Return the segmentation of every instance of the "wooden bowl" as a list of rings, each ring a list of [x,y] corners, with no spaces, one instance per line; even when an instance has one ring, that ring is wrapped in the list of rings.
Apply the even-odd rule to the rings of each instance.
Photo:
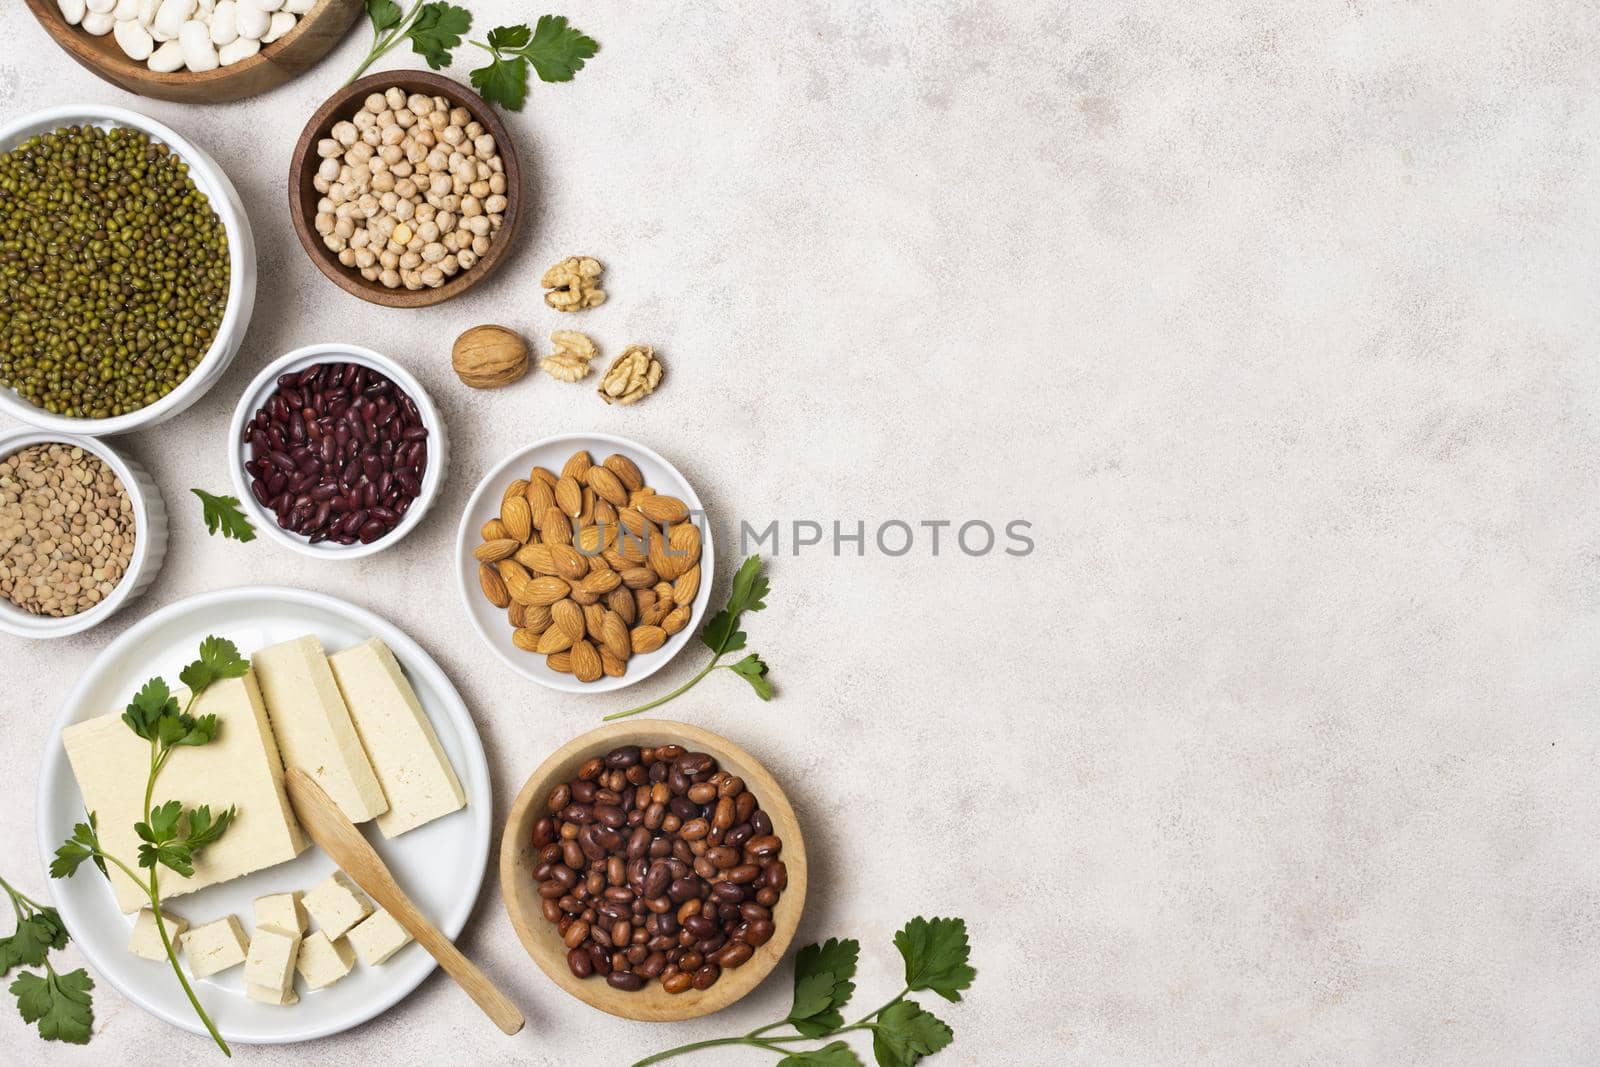
[[[414,70],[395,70],[369,75],[340,89],[319,107],[303,130],[292,156],[288,187],[291,218],[300,242],[316,266],[339,287],[364,300],[389,307],[414,308],[434,305],[458,296],[484,280],[499,266],[511,244],[522,205],[521,173],[512,139],[492,107],[467,86],[438,74]],[[317,142],[329,136],[333,126],[360,111],[367,95],[397,86],[406,93],[443,96],[455,106],[463,107],[493,136],[503,163],[508,203],[502,226],[487,251],[470,269],[460,271],[438,288],[417,290],[391,289],[362,277],[357,270],[343,266],[314,228],[317,203],[321,198],[312,184],[319,161],[315,151]]]
[[[79,64],[103,79],[131,93],[159,99],[189,103],[215,103],[235,101],[273,88],[311,68],[341,40],[363,8],[363,0],[321,0],[299,19],[287,35],[265,46],[255,55],[229,66],[201,72],[158,73],[124,55],[111,34],[97,37],[65,22],[55,0],[25,0],[27,7],[55,41]]]
[[[578,999],[612,1015],[638,1021],[679,1021],[707,1015],[733,1004],[755,988],[777,965],[791,942],[802,913],[807,887],[807,867],[803,838],[792,807],[774,779],[750,754],[719,735],[696,727],[665,720],[640,720],[607,725],[578,737],[555,752],[529,778],[514,802],[502,837],[500,859],[501,891],[511,922],[528,953],[551,980]],[[721,979],[704,992],[692,989],[677,995],[667,993],[656,980],[635,993],[615,989],[599,976],[579,980],[571,973],[558,927],[544,918],[532,871],[537,862],[537,850],[532,847],[533,825],[546,814],[545,801],[553,788],[572,779],[584,761],[629,743],[647,747],[670,743],[714,756],[719,766],[741,777],[773,821],[774,831],[783,841],[782,858],[788,871],[788,884],[773,910],[774,934],[744,965],[722,971]]]

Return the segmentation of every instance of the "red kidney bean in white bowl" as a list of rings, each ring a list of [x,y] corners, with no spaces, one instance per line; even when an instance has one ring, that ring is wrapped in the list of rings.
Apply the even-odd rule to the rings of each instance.
[[[236,451],[234,477],[242,502],[255,513],[268,535],[298,551],[316,556],[350,558],[367,555],[399,540],[415,526],[432,503],[442,481],[446,448],[441,420],[418,382],[391,359],[355,346],[323,345],[297,350],[266,368],[246,392],[235,412],[232,435]]]

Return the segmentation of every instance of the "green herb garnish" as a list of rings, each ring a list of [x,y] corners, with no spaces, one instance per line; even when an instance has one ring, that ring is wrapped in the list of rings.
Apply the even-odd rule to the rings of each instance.
[[[256,537],[254,526],[240,508],[240,500],[232,496],[218,496],[198,488],[192,488],[191,492],[197,496],[202,503],[204,520],[210,534],[215,535],[220,528],[225,538],[232,538],[242,542],[249,542]]]
[[[762,562],[760,556],[751,556],[745,560],[734,579],[727,606],[713,617],[701,633],[701,640],[713,653],[712,661],[684,684],[664,696],[643,705],[604,716],[605,721],[620,719],[649,710],[667,702],[687,691],[718,667],[729,670],[746,680],[762,700],[771,700],[776,689],[767,677],[768,667],[755,652],[733,663],[721,664],[723,656],[746,648],[746,634],[738,628],[744,611],[763,611],[769,585],[762,571]]]
[[[777,1067],[862,1067],[862,1061],[842,1035],[854,1032],[871,1033],[874,1060],[881,1067],[909,1067],[950,1044],[954,1034],[947,1025],[907,996],[913,992],[928,990],[955,1003],[977,974],[968,962],[970,953],[965,923],[962,919],[917,917],[908,922],[893,939],[905,962],[905,988],[884,1006],[845,1026],[842,1011],[853,993],[860,944],[853,939],[833,939],[803,948],[796,957],[792,1006],[787,1018],[738,1036],[694,1042],[637,1061],[632,1067],[644,1067],[693,1051],[719,1046],[744,1045],[781,1055]],[[835,1038],[821,1047],[807,1050],[791,1048],[794,1043]],[[793,1028],[794,1034],[772,1034],[783,1026]]]
[[[86,821],[75,825],[72,836],[58,848],[49,871],[53,878],[71,878],[85,860],[91,860],[109,878],[107,863],[117,867],[146,893],[170,964],[192,1007],[218,1046],[229,1056],[231,1052],[197,998],[179,964],[162,915],[157,869],[164,866],[186,877],[192,876],[194,855],[221,837],[236,815],[233,807],[214,815],[207,804],[188,810],[176,799],[156,806],[153,801],[157,779],[176,749],[209,744],[218,733],[216,715],[192,716],[191,711],[200,694],[217,680],[242,677],[250,668],[231,641],[210,635],[201,642],[198,658],[180,671],[180,679],[191,693],[183,709],[163,678],[150,678],[127,706],[121,719],[137,736],[149,742],[150,762],[141,820],[133,827],[141,840],[136,866],[149,872],[145,880],[123,859],[106,853],[98,838],[96,813],[88,812]],[[14,985],[24,1017],[67,1034],[80,1013],[87,1020],[87,990],[93,983],[68,975],[33,980],[24,992]]]
[[[525,102],[529,65],[543,82],[567,82],[598,50],[598,43],[569,25],[565,16],[544,15],[531,29],[525,24],[499,27],[490,31],[486,40],[469,42],[491,54],[489,65],[470,72],[471,83],[485,100],[518,112]],[[374,32],[374,42],[367,56],[345,84],[357,80],[372,63],[407,39],[413,50],[436,71],[451,64],[453,50],[460,45],[472,26],[472,14],[464,8],[438,0],[414,3],[410,10],[403,10],[395,0],[365,0],[365,9]]]
[[[95,984],[83,968],[63,974],[56,972],[48,958],[49,951],[63,949],[69,941],[68,933],[56,909],[34,901],[0,878],[0,886],[9,897],[17,923],[13,934],[0,940],[0,977],[16,966],[44,966],[44,975],[21,971],[9,988],[17,998],[19,1011],[26,1022],[37,1024],[41,1038],[79,1044],[88,1043],[93,1020],[91,990]]]

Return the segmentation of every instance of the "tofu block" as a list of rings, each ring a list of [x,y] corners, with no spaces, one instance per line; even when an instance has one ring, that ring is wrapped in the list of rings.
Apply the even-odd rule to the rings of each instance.
[[[261,650],[252,655],[252,664],[286,768],[300,768],[315,779],[352,822],[362,823],[386,811],[389,806],[365,753],[318,639],[310,635]]]
[[[308,845],[287,801],[279,752],[255,678],[248,673],[241,678],[220,680],[206,689],[192,708],[195,715],[216,714],[219,723],[216,737],[204,746],[181,746],[173,750],[157,783],[157,801],[178,800],[190,807],[208,803],[214,812],[236,805],[237,817],[224,834],[195,858],[195,875],[187,878],[161,867],[158,880],[165,900],[293,859]],[[143,819],[144,795],[149,773],[150,748],[121,719],[121,710],[64,728],[61,736],[87,810],[96,812],[100,840],[109,853],[132,861],[141,843],[132,826]],[[141,885],[113,865],[108,874],[120,909],[131,914],[148,901]],[[180,689],[175,694],[181,706],[188,703],[188,693]]]
[[[254,922],[257,929],[270,928],[287,933],[305,934],[309,928],[309,919],[301,900],[302,894],[298,891],[259,897],[254,901]]]
[[[344,940],[331,940],[324,931],[318,930],[308,935],[302,942],[295,969],[311,989],[320,989],[332,984],[346,976],[353,967],[355,956],[348,942]]]
[[[157,928],[155,913],[147,907],[141,909],[135,922],[129,946],[132,953],[145,959],[165,963],[168,956]],[[161,917],[168,936],[176,950],[188,926],[187,920],[165,909]]]
[[[184,937],[184,950],[189,962],[191,973],[200,979],[244,963],[248,954],[249,942],[236,916],[230,915],[224,918],[190,930]]]
[[[376,825],[386,837],[393,837],[465,807],[465,793],[431,723],[390,649],[379,639],[374,638],[327,658],[359,737],[387,801],[388,810],[377,816]]]
[[[300,934],[281,931],[268,927],[257,927],[251,939],[245,966],[244,980],[247,985],[273,991],[278,994],[292,987],[295,963],[302,939]]]
[[[386,910],[379,909],[348,931],[347,938],[364,965],[375,966],[384,963],[397,951],[413,938]]]
[[[373,912],[373,905],[367,896],[342,872],[335,872],[332,876],[306,894],[304,901],[307,910],[316,922],[320,930],[333,940],[343,937],[346,932]]]
[[[291,982],[288,987],[281,991],[247,984],[246,988],[247,996],[252,1000],[277,1006],[292,1005],[299,1002],[299,997]]]

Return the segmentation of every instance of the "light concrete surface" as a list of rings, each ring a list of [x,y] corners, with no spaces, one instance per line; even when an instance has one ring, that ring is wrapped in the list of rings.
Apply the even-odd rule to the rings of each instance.
[[[1036,552],[972,558],[925,539],[903,558],[813,548],[772,560],[770,609],[748,621],[782,696],[764,706],[735,678],[718,675],[662,712],[725,732],[766,760],[803,812],[815,864],[801,940],[860,937],[862,1011],[900,986],[891,933],[912,914],[966,916],[980,976],[965,1002],[931,1005],[958,1035],[936,1064],[1581,1063],[1600,1049],[1600,831],[1596,784],[1600,609],[1600,300],[1598,13],[1591,3],[1256,3],[582,5],[565,11],[604,48],[570,86],[533,85],[516,131],[532,209],[513,262],[471,297],[417,314],[359,304],[312,269],[285,218],[286,161],[303,120],[367,50],[364,25],[323,66],[276,92],[236,105],[196,109],[132,98],[80,71],[25,17],[0,46],[0,115],[76,98],[137,107],[192,136],[233,175],[254,222],[262,270],[256,315],[241,357],[220,386],[175,424],[122,442],[164,486],[175,514],[169,563],[144,602],[94,633],[46,645],[2,639],[5,875],[45,888],[33,827],[36,769],[62,689],[110,638],[157,605],[233,584],[269,581],[325,590],[387,613],[442,661],[477,713],[502,809],[543,755],[633,697],[657,694],[698,667],[693,651],[634,692],[594,699],[554,695],[506,671],[466,626],[449,574],[455,519],[479,476],[512,447],[548,433],[593,429],[633,435],[682,467],[720,521],[1030,520]],[[341,566],[207,538],[187,487],[227,485],[223,437],[234,398],[261,365],[290,347],[333,338],[371,345],[405,361],[444,409],[454,448],[450,488],[410,540],[366,563]],[[526,959],[489,884],[462,946],[527,1008],[528,1030],[504,1039],[439,975],[382,1020],[304,1048],[237,1048],[238,1063],[623,1063],[671,1044],[749,1029],[788,1010],[787,967],[738,1007],[694,1024],[649,1026],[608,1019],[562,996]],[[577,325],[609,351],[651,342],[668,366],[661,392],[633,410],[540,377],[499,392],[468,392],[447,365],[455,333],[488,320],[537,336]],[[3,1009],[0,1043],[27,1062],[213,1063],[214,1050],[145,1016],[102,983],[92,1046],[43,1048]],[[571,252],[601,257],[611,301],[574,321],[543,308],[536,273]],[[511,0],[473,0],[478,30],[542,12]],[[737,1049],[681,1062],[742,1065],[776,1059]],[[717,595],[737,553],[724,542]]]

